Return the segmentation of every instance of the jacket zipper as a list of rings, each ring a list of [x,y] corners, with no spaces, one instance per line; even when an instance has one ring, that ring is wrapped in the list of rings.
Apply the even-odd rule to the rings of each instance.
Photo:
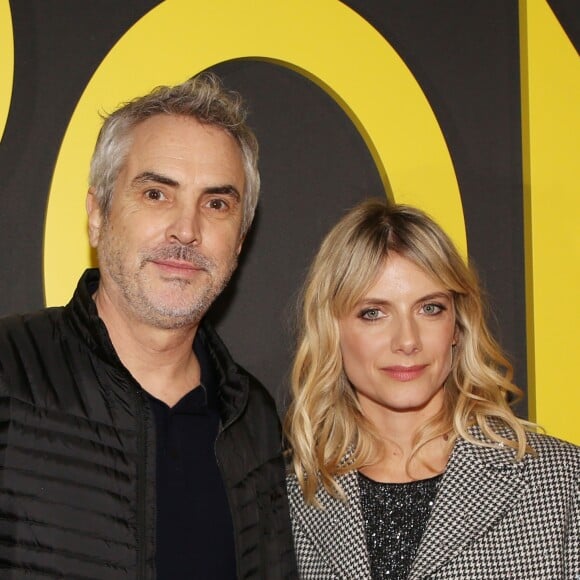
[[[137,438],[137,452],[138,456],[137,465],[137,567],[137,578],[141,580],[146,580],[147,560],[147,537],[146,496],[147,487],[146,476],[146,470],[147,466],[145,428],[145,409],[142,392],[140,386],[136,392],[137,396],[137,419],[138,423]]]

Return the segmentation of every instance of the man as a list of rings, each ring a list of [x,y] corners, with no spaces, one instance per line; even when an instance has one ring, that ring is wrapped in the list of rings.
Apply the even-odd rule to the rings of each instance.
[[[295,568],[284,481],[280,428],[273,401],[262,386],[231,359],[223,343],[202,317],[229,280],[254,213],[258,196],[257,141],[245,122],[245,112],[238,95],[224,90],[216,76],[206,72],[177,87],[162,87],[121,107],[104,121],[92,160],[87,205],[90,243],[97,251],[100,269],[85,272],[69,305],[5,319],[0,325],[0,572],[1,578],[168,579],[294,578]]]

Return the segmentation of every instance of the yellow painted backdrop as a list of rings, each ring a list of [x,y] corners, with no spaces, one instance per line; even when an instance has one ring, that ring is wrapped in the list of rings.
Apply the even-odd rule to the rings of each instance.
[[[45,281],[47,304],[64,303],[70,296],[80,264],[89,262],[79,189],[85,189],[88,161],[99,121],[95,111],[112,109],[121,101],[148,90],[154,84],[177,81],[215,63],[238,57],[264,58],[291,67],[308,76],[334,96],[360,130],[394,199],[416,203],[432,213],[464,249],[465,233],[456,180],[444,140],[430,106],[407,68],[385,40],[366,21],[336,0],[299,1],[281,3],[259,0],[243,8],[234,0],[196,5],[193,19],[191,3],[185,0],[167,0],[140,20],[112,50],[90,82],[71,120],[58,160],[50,195],[45,242]],[[580,257],[577,231],[580,116],[580,64],[577,54],[545,0],[520,0],[524,183],[525,187],[526,269],[530,415],[553,434],[580,443],[580,399],[574,363],[578,346]],[[221,32],[228,28],[228,43],[216,43],[204,36],[204,25],[193,33],[192,26],[209,20],[219,20]],[[421,176],[406,169],[406,158],[419,152],[432,163]],[[444,202],[434,206],[429,199],[417,199],[407,192],[431,190],[444,197]],[[340,35],[357,38],[358,52],[346,51]],[[389,82],[377,83],[376,69],[384,70]],[[310,49],[314,37],[321,49],[314,55]],[[62,271],[62,264],[74,263],[74,272]]]
[[[575,362],[579,354],[580,312],[580,225],[580,58],[545,0],[520,0],[524,189],[525,203],[527,331],[530,416],[550,433],[580,444],[580,386]]]

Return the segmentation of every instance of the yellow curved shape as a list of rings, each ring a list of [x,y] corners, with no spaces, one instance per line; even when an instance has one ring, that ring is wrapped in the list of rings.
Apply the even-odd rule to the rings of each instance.
[[[580,243],[578,239],[579,183],[578,155],[580,146],[580,58],[546,0],[520,0],[523,114],[523,146],[526,259],[526,287],[529,415],[551,434],[580,445],[580,391],[577,385],[576,360],[579,343],[580,307],[578,292],[580,285]]]
[[[466,255],[466,240],[461,199],[450,155],[435,116],[418,84],[402,60],[384,38],[362,17],[336,0],[296,0],[289,2],[223,0],[212,2],[193,2],[189,0],[167,0],[148,13],[119,40],[98,68],[78,103],[64,138],[54,174],[48,208],[44,252],[46,304],[60,304],[68,300],[81,270],[90,263],[84,212],[84,203],[89,162],[100,121],[97,111],[112,111],[122,102],[145,93],[158,84],[175,84],[212,65],[233,59],[248,58],[271,61],[300,71],[333,95],[363,135],[386,185],[395,200],[420,206],[438,220]]]
[[[9,112],[13,87],[14,63],[14,51],[12,21],[9,0],[0,0],[0,140],[2,139],[4,132]]]

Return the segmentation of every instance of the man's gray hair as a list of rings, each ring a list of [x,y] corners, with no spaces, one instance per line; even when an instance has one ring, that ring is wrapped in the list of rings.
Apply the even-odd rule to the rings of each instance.
[[[105,118],[99,134],[91,162],[89,181],[104,216],[108,216],[115,182],[125,162],[131,142],[131,131],[135,126],[153,116],[163,114],[192,117],[201,123],[222,128],[234,138],[239,146],[242,154],[245,176],[245,189],[242,228],[242,236],[246,233],[252,222],[257,204],[260,187],[260,178],[258,168],[258,143],[254,133],[246,123],[247,110],[240,94],[224,88],[218,76],[210,72],[203,72],[176,86],[160,86],[148,94],[130,101]]]

